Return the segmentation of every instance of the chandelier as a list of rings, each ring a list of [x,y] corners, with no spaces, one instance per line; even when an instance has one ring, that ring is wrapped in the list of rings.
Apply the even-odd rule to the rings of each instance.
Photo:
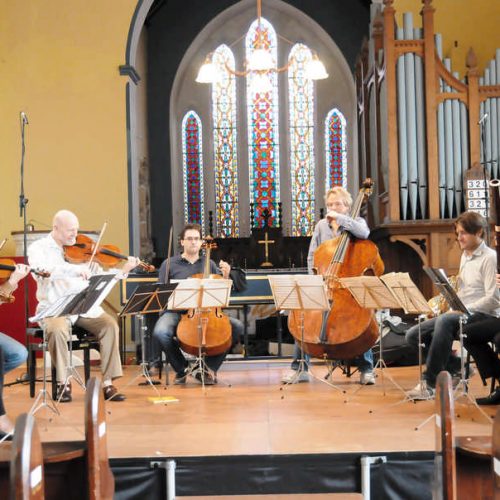
[[[225,70],[229,74],[241,77],[251,76],[251,85],[254,92],[264,93],[270,91],[272,86],[269,76],[273,73],[280,73],[286,71],[293,61],[293,58],[285,65],[281,67],[278,66],[269,47],[266,46],[263,33],[261,11],[261,0],[257,0],[257,21],[256,38],[254,48],[249,57],[245,62],[243,70],[237,70],[230,68],[226,63],[223,68],[213,63],[213,52],[209,53],[206,57],[204,62],[200,68],[195,82],[202,83],[214,83],[221,82],[225,76],[220,72]],[[320,60],[316,52],[312,51],[312,56],[304,65],[304,77],[311,80],[319,80],[328,78],[328,74],[323,63]],[[294,45],[291,41],[283,37],[278,35],[278,37],[290,45]],[[243,36],[231,44],[231,46],[240,41]]]

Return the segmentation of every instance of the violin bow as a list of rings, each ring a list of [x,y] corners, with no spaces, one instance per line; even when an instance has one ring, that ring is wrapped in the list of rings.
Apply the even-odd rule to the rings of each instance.
[[[104,222],[97,241],[95,245],[94,246],[93,252],[91,256],[87,265],[90,267],[97,251],[99,247],[100,242],[107,227],[107,222]]]
[[[167,260],[165,276],[165,283],[168,284],[169,282],[169,277],[170,263],[171,255],[173,240],[173,226],[171,226],[169,236],[169,244],[168,249]]]
[[[4,238],[0,243],[0,250],[1,250],[7,241],[7,238]]]

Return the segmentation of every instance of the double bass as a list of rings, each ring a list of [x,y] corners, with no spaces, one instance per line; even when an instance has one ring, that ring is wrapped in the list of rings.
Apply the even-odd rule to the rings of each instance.
[[[198,308],[190,310],[182,316],[177,328],[177,337],[182,350],[197,357],[201,352],[208,356],[213,356],[222,354],[230,349],[232,341],[231,326],[229,318],[225,315],[219,307],[211,308]],[[217,247],[211,238],[206,238],[202,247],[205,251],[204,274],[194,274],[191,278],[212,279],[222,279],[222,276],[215,274],[210,274],[210,258],[211,250]]]
[[[302,347],[304,351],[314,357],[330,359],[351,359],[362,354],[374,345],[378,337],[379,331],[373,310],[361,307],[352,296],[350,292],[341,285],[339,278],[367,275],[381,275],[384,271],[384,264],[374,242],[354,238],[348,231],[344,230],[339,237],[323,242],[314,253],[314,270],[323,276],[327,286],[331,308],[325,314],[321,311],[303,311],[304,329],[304,340]],[[366,178],[349,215],[353,218],[358,217],[363,203],[372,192],[373,182]],[[297,341],[301,344],[300,311],[291,311],[288,322],[289,330]]]

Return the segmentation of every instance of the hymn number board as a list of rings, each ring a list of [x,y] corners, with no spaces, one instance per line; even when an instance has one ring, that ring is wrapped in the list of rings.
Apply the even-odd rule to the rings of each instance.
[[[465,177],[466,210],[476,212],[487,218],[489,217],[490,205],[489,175],[485,174],[484,169],[476,165],[467,171]]]

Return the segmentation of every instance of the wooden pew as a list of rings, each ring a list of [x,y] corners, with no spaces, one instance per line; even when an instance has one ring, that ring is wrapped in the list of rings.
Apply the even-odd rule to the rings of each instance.
[[[433,489],[433,498],[441,498],[444,500],[456,500],[456,480],[455,444],[453,420],[454,418],[454,404],[452,388],[452,380],[450,374],[443,370],[438,376],[436,386],[436,392],[435,407],[436,417],[435,438],[436,442],[435,473]]]
[[[27,414],[21,414],[16,420],[14,437],[11,448],[10,469],[10,500],[44,499],[44,474],[42,448],[38,432],[35,423],[34,416]]]
[[[493,485],[493,495],[496,500],[500,500],[500,408],[496,413],[493,425],[492,440],[492,463]]]
[[[107,432],[105,414],[104,399],[100,381],[93,376],[87,384],[87,388],[85,406],[85,423],[87,450],[87,465],[89,488],[89,497],[92,500],[107,499],[112,499],[114,494],[114,477],[110,468],[107,447]]]
[[[114,478],[109,463],[107,451],[106,427],[104,401],[100,383],[96,378],[91,378],[88,383],[85,401],[85,441],[67,441],[42,443],[42,453],[45,470],[45,497],[50,499],[75,500],[91,499],[96,500],[113,498],[114,490]],[[10,482],[9,477],[9,466],[12,443],[5,442],[0,444],[0,491],[8,491]]]

